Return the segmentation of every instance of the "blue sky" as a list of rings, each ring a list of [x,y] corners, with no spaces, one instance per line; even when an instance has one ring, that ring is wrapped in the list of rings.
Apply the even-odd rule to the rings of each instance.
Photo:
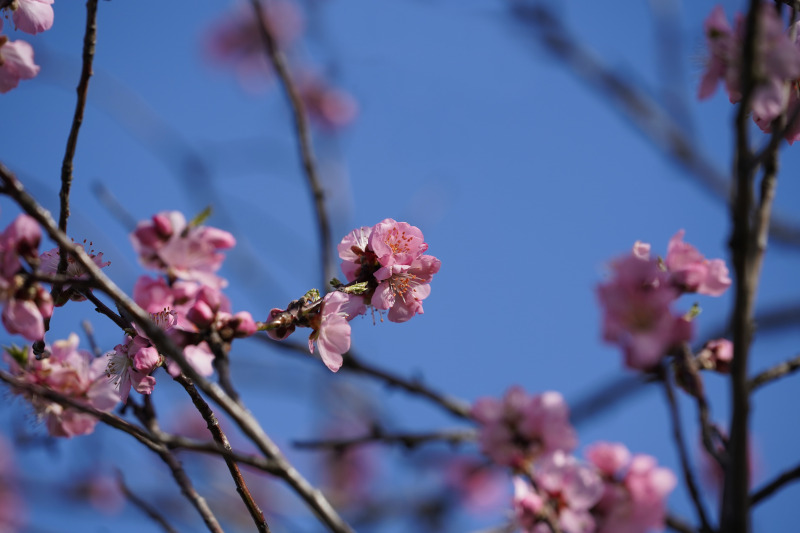
[[[530,30],[514,23],[504,2],[309,0],[309,32],[290,57],[315,63],[358,100],[360,117],[337,137],[318,133],[314,141],[332,215],[336,243],[350,229],[392,217],[421,227],[432,253],[443,261],[423,314],[404,324],[354,320],[353,344],[368,361],[406,376],[421,376],[436,388],[465,399],[501,394],[513,383],[532,391],[559,390],[572,402],[625,373],[618,350],[599,341],[600,316],[594,291],[608,260],[627,251],[635,240],[649,241],[663,255],[669,238],[679,229],[708,257],[727,257],[728,214],[722,201],[701,190],[693,179],[638,134],[605,100],[547,54]],[[244,91],[230,71],[209,63],[202,52],[203,34],[225,10],[220,2],[100,2],[95,75],[75,163],[71,235],[92,240],[112,263],[107,272],[128,291],[141,273],[118,217],[98,201],[92,186],[101,182],[136,220],[170,208],[192,215],[211,203],[216,213],[208,222],[232,231],[240,243],[224,267],[235,309],[249,309],[257,318],[320,285],[313,213],[300,169],[287,104],[276,89],[256,93]],[[568,1],[553,5],[577,39],[657,100],[673,89],[688,105],[693,145],[725,174],[731,166],[733,109],[722,92],[702,104],[695,99],[703,54],[702,21],[714,4],[705,0],[678,7],[680,42],[673,44],[683,69],[662,75],[651,6],[672,5],[668,1],[619,5]],[[84,13],[82,5],[59,1],[54,29],[31,39],[42,74],[0,98],[4,138],[0,157],[47,207],[55,208],[61,159],[74,105]],[[341,373],[332,376],[320,365],[244,343],[234,349],[233,376],[241,381],[246,401],[280,443],[314,436],[314,427],[335,414],[321,404],[318,391],[347,384],[364,391],[394,429],[421,430],[459,425],[426,402]],[[661,463],[677,468],[661,391],[647,389],[634,399],[579,426],[581,446],[600,439],[624,442],[633,451],[655,455]],[[788,406],[797,401],[793,378],[755,395],[753,425],[762,481],[796,463],[797,422]],[[36,450],[20,454],[26,476],[65,475],[87,441],[146,465],[129,475],[144,486],[170,482],[129,439],[106,433],[58,445],[57,458]],[[798,301],[799,251],[771,243],[759,295],[759,310]],[[753,356],[754,371],[797,355],[800,328],[758,335]],[[800,224],[797,146],[783,150],[776,210]],[[797,521],[798,488],[790,488],[755,511],[757,530],[782,530]],[[53,332],[64,336],[92,319],[100,344],[110,350],[121,337],[86,305],[56,316]],[[680,308],[700,302],[699,338],[727,320],[733,297],[685,297]],[[724,381],[707,379],[715,419],[725,423],[729,414]],[[33,498],[30,504],[36,522],[50,532],[62,519],[45,500]],[[501,521],[502,514],[476,519],[461,517],[454,532]],[[670,508],[693,519],[683,488],[670,499]],[[166,414],[178,398],[162,376],[160,401]],[[681,402],[688,435],[697,434],[690,401]],[[88,513],[75,513],[73,531],[95,522]],[[305,452],[288,452],[308,472],[315,468]],[[15,208],[3,200],[1,218],[8,223]],[[206,174],[187,164],[190,153],[199,157]],[[112,516],[92,531],[120,527]],[[738,3],[723,4],[731,17]],[[3,408],[2,417],[10,422],[16,416]]]

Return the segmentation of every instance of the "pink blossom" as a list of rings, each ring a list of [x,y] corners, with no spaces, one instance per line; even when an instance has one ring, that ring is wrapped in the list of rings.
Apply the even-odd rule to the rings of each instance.
[[[600,477],[590,468],[578,462],[575,457],[566,453],[561,449],[544,457],[536,463],[533,469],[533,476],[541,495],[545,496],[557,513],[557,522],[563,533],[593,533],[595,529],[595,520],[590,511],[603,495],[603,483]]]
[[[588,460],[601,472],[606,476],[614,478],[631,460],[631,455],[628,449],[623,444],[617,443],[598,442],[587,449],[586,455]]]
[[[114,390],[114,386],[105,377],[106,362],[101,358],[94,359],[89,352],[77,349],[79,341],[77,334],[71,334],[68,339],[55,342],[50,349],[51,353],[49,358],[37,360],[30,349],[24,354],[11,355],[7,352],[5,357],[11,367],[11,372],[24,382],[44,386],[83,404],[105,412],[112,410],[119,400]],[[38,396],[31,396],[23,391],[18,391],[30,401],[40,418],[44,420],[51,436],[69,437],[91,433],[98,420],[92,415],[71,409]]]
[[[33,78],[39,73],[40,67],[34,63],[34,56],[33,49],[27,42],[19,40],[15,41],[9,41],[7,36],[0,36],[0,93],[5,93],[17,87],[20,80]]]
[[[388,320],[395,322],[403,322],[407,321],[417,314],[424,314],[422,301],[430,295],[430,282],[441,266],[441,262],[433,256],[427,255],[414,259],[410,265],[396,264],[389,266],[384,266],[374,273],[374,277],[380,282],[371,300],[372,305],[377,309],[384,310],[388,309]]]
[[[48,251],[43,252],[39,258],[39,270],[43,273],[51,275],[56,275],[58,271],[58,265],[60,261],[60,252],[59,248],[54,248]],[[67,268],[65,275],[70,278],[77,279],[88,279],[88,274],[82,265],[76,261],[72,254],[67,257]],[[79,292],[70,290],[70,284],[65,284],[61,287],[64,295],[64,304],[67,297],[74,301],[84,301],[87,299]],[[109,261],[103,261],[103,252],[96,253],[91,248],[87,253],[94,263],[99,268],[103,268],[110,265]],[[87,243],[85,241],[80,246],[85,249]],[[91,247],[91,242],[88,243]]]
[[[537,533],[540,531],[549,531],[549,527],[545,524],[541,524],[541,513],[545,504],[543,498],[536,492],[528,481],[520,477],[513,477],[513,483],[514,487],[513,506],[515,522],[525,533]]]
[[[679,294],[669,281],[669,275],[661,269],[656,259],[644,260],[629,254],[612,263],[612,278],[607,282],[598,286],[598,297],[603,308],[603,336],[605,341],[618,344],[624,349],[626,366],[633,369],[648,370],[657,365],[672,346],[690,340],[692,333],[692,324],[680,316],[674,315],[669,307]]]
[[[734,353],[733,343],[727,339],[721,338],[706,342],[703,347],[697,355],[697,359],[700,367],[710,370],[714,370],[720,373],[726,374],[730,372],[730,366],[732,362]]]
[[[43,319],[52,315],[53,305],[49,294],[39,287],[37,293],[41,298],[37,300],[21,300],[12,298],[7,301],[2,312],[2,322],[8,332],[12,334],[19,334],[31,341],[43,339],[45,333]]]
[[[638,455],[632,456],[624,445],[600,442],[590,447],[586,455],[601,473],[604,485],[602,498],[592,510],[597,523],[597,533],[644,533],[652,529],[663,529],[666,511],[666,499],[677,483],[676,477],[669,469],[658,467],[655,458],[647,455]]]
[[[398,222],[387,218],[373,227],[369,239],[369,246],[374,252],[380,264],[384,267],[390,267],[394,265],[411,265],[413,261],[421,256],[428,249],[428,245],[424,241],[422,232],[416,227],[404,222]]]
[[[348,295],[340,292],[331,292],[324,297],[320,317],[320,322],[309,337],[308,343],[310,352],[314,354],[314,342],[318,346],[321,358],[327,367],[334,372],[338,371],[343,362],[343,356],[350,348],[350,340],[351,330],[348,319],[348,315],[344,310],[348,304],[350,299]]]
[[[499,469],[478,456],[458,456],[448,455],[446,459],[434,458],[435,462],[443,468],[444,481],[448,490],[454,491],[463,505],[464,509],[473,514],[481,514],[495,511],[503,502],[507,496],[507,475]]]
[[[125,342],[116,346],[113,351],[107,353],[108,361],[106,367],[106,375],[110,378],[109,382],[114,385],[122,402],[127,402],[131,387],[141,394],[151,394],[156,384],[156,379],[149,375],[161,364],[162,359],[156,350],[150,346],[148,341],[138,336],[127,337]]]
[[[197,345],[188,345],[184,347],[183,352],[184,357],[192,368],[201,375],[206,377],[211,375],[214,371],[213,364],[214,356],[206,342],[203,342]],[[181,374],[181,369],[176,362],[171,359],[167,361],[167,371],[171,376],[176,377]]]
[[[317,124],[329,130],[337,130],[346,126],[353,122],[358,113],[358,106],[354,98],[347,92],[330,86],[327,81],[315,74],[305,73],[297,77],[296,81],[301,98],[310,117]]]
[[[788,38],[782,21],[772,5],[765,2],[757,10],[757,37],[754,63],[756,84],[751,103],[753,117],[763,128],[786,110],[789,94],[785,86],[787,81],[792,81],[800,77],[800,50]],[[724,80],[732,104],[741,101],[741,65],[745,28],[745,17],[737,14],[735,31],[730,29],[721,6],[716,6],[705,22],[705,31],[711,56],[700,86],[699,95],[702,100],[712,95],[720,78]]]
[[[672,238],[669,243],[665,264],[671,275],[672,282],[683,292],[695,292],[712,296],[721,296],[732,283],[724,260],[720,259],[707,260],[696,248],[689,244],[683,242],[684,230],[679,230]]]
[[[224,287],[227,282],[215,274],[225,257],[218,250],[232,248],[235,244],[235,239],[230,233],[216,228],[187,224],[183,215],[176,211],[158,213],[149,221],[140,222],[136,229],[131,235],[132,244],[144,266],[167,273],[169,277],[183,280],[196,281],[215,288]]]
[[[362,267],[370,268],[377,263],[377,258],[369,245],[370,236],[373,228],[365,226],[354,230],[344,237],[337,247],[339,255],[342,260],[341,268],[347,280],[351,282],[364,277]],[[367,275],[371,275],[374,270],[373,268]]]
[[[13,13],[13,20],[17,28],[22,31],[30,34],[34,34],[48,30],[52,27],[54,19],[54,14],[52,6],[54,0],[16,0],[17,4],[17,8]]]
[[[249,3],[241,2],[232,11],[220,17],[213,27],[208,30],[206,41],[206,48],[209,55],[213,60],[230,66],[235,69],[241,80],[252,87],[253,76],[272,77],[272,67],[265,50],[265,46],[253,8]],[[271,31],[281,49],[285,49],[301,35],[304,24],[302,15],[294,3],[284,0],[262,2],[266,25]]]
[[[556,450],[572,450],[576,445],[576,435],[569,421],[569,410],[562,396],[556,392],[546,392],[538,395],[530,396],[520,387],[514,386],[507,391],[502,401],[491,397],[479,398],[472,407],[471,415],[480,425],[479,440],[482,452],[491,458],[495,463],[519,469],[537,457]]]

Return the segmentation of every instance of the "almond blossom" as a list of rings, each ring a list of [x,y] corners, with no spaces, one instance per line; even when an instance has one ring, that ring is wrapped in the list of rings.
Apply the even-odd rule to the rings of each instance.
[[[45,274],[54,275],[58,274],[58,267],[60,260],[60,249],[57,247],[42,253],[39,259],[39,271]],[[88,274],[83,266],[70,254],[67,258],[67,268],[65,274],[68,278],[77,279],[88,279]],[[61,299],[58,303],[62,305],[68,300],[79,301],[85,301],[86,297],[82,295],[79,291],[71,290],[71,285],[67,283],[61,286],[62,294]],[[87,253],[98,268],[103,268],[110,265],[110,261],[103,261],[103,252],[96,253],[91,248]],[[85,240],[80,246],[85,250],[87,243]],[[92,246],[91,241],[87,245]]]
[[[320,356],[327,367],[334,372],[338,371],[343,362],[343,356],[350,348],[350,339],[351,331],[346,310],[350,300],[349,296],[340,292],[327,293],[323,300],[322,307],[319,316],[319,322],[314,326],[314,330],[309,337],[308,344],[310,352],[314,354],[314,342],[319,349]]]
[[[32,46],[24,41],[19,40],[10,42],[7,36],[0,35],[0,93],[5,93],[17,87],[20,80],[31,79],[35,77],[39,73],[40,67],[34,63],[34,54]]]
[[[569,409],[560,393],[552,391],[530,396],[520,386],[514,386],[507,391],[502,400],[491,397],[479,398],[472,407],[471,415],[480,425],[479,440],[482,452],[498,464],[521,469],[541,455],[558,450],[572,451],[577,443],[575,432],[569,421]]]
[[[47,387],[82,404],[106,412],[111,411],[119,401],[113,384],[105,376],[106,361],[102,358],[93,358],[89,352],[78,349],[79,340],[77,335],[72,333],[67,340],[56,341],[49,347],[50,357],[37,360],[30,348],[23,350],[7,350],[4,357],[10,367],[10,372],[23,382]],[[44,421],[51,436],[69,437],[91,433],[98,421],[93,415],[69,408],[39,396],[31,395],[22,390],[16,391],[30,401],[39,417]]]

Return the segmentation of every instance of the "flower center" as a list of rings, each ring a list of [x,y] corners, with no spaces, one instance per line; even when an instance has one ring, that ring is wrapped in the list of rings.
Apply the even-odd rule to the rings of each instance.
[[[410,244],[413,239],[413,236],[407,236],[405,231],[400,232],[397,228],[392,228],[392,229],[387,236],[384,242],[395,254],[410,253]]]

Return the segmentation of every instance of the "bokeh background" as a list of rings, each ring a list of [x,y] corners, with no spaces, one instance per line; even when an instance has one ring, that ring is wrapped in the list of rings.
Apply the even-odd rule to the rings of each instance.
[[[515,15],[513,2],[497,0],[306,0],[293,5],[303,23],[285,49],[296,73],[312,71],[353,98],[358,112],[348,124],[314,124],[314,142],[337,243],[347,231],[391,217],[418,226],[442,265],[422,315],[402,325],[365,317],[352,322],[354,347],[364,360],[464,400],[503,393],[514,383],[531,392],[559,390],[576,410],[581,447],[598,440],[620,441],[679,472],[661,388],[636,385],[615,347],[602,344],[595,289],[609,260],[643,239],[664,255],[668,240],[679,228],[708,257],[728,257],[729,216],[724,202],[644,136],[616,106],[549,51],[538,28]],[[127,236],[130,223],[173,208],[192,216],[210,204],[215,212],[207,223],[230,230],[239,241],[223,268],[234,310],[250,310],[257,319],[322,284],[314,214],[301,168],[289,107],[275,79],[222,60],[210,52],[209,36],[238,6],[233,2],[100,2],[95,70],[75,161],[70,234],[77,240],[87,239],[113,263],[106,271],[129,292],[141,273]],[[702,104],[695,98],[705,53],[702,25],[714,2],[651,1],[610,3],[568,1],[543,4],[563,21],[571,38],[658,105],[680,126],[693,148],[724,176],[731,166],[734,110],[722,91]],[[0,432],[17,445],[13,456],[22,485],[29,532],[156,531],[157,527],[132,506],[95,498],[117,467],[133,490],[162,509],[182,531],[201,531],[202,526],[157,458],[126,436],[100,426],[94,435],[69,441],[47,439],[24,404],[4,391],[0,411]],[[248,406],[306,476],[323,485],[328,468],[320,453],[293,449],[292,442],[328,434],[363,434],[365,420],[379,419],[386,430],[414,432],[465,426],[436,406],[367,378],[329,371],[318,361],[251,341],[234,344],[232,372]],[[46,207],[56,210],[61,162],[74,108],[85,14],[82,3],[58,0],[54,29],[34,37],[17,34],[7,21],[5,33],[33,44],[41,75],[0,98],[1,158]],[[502,476],[442,523],[416,523],[411,509],[455,491],[441,480],[451,452],[470,458],[475,448],[431,445],[417,450],[371,447],[358,459],[387,520],[372,522],[354,512],[364,531],[471,531],[504,523],[512,485]],[[798,462],[797,378],[788,378],[755,394],[752,420],[756,486]],[[771,241],[757,300],[760,312],[800,305],[800,247]],[[299,501],[274,481],[259,481],[261,504],[274,517],[273,532],[321,530]],[[799,354],[800,332],[796,320],[789,326],[759,330],[752,358],[753,372]],[[50,341],[92,322],[98,344],[108,351],[122,336],[87,304],[71,305],[55,313]],[[790,531],[799,520],[796,485],[756,507],[755,531]],[[783,150],[775,212],[800,227],[797,147]],[[153,399],[167,429],[191,424],[185,399],[161,370]],[[719,299],[683,297],[682,309],[699,301],[698,342],[724,327],[732,305],[732,293]],[[232,484],[223,474],[186,457],[213,506],[238,512]],[[728,425],[727,383],[710,375],[706,378],[714,419]],[[681,408],[695,463],[699,441],[692,402],[682,397]],[[695,520],[683,483],[670,498],[670,510]],[[594,398],[599,390],[633,391],[611,406]],[[1,219],[7,224],[17,210],[3,199]],[[224,516],[233,532],[253,526]],[[708,488],[705,504],[715,510],[718,497]],[[741,2],[723,2],[730,18]]]

